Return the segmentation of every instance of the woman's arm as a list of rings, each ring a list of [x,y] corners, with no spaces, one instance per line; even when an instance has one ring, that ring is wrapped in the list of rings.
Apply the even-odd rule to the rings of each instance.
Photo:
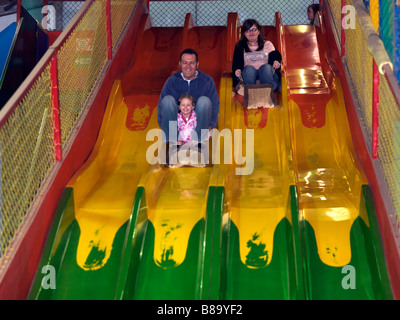
[[[232,63],[232,71],[237,77],[236,72],[237,70],[241,70],[240,71],[244,68],[244,50],[242,46],[238,43],[239,44],[236,44],[234,51]]]
[[[275,69],[279,69],[281,66],[282,57],[279,51],[278,50],[274,50],[270,52],[268,56],[268,64],[272,65]]]

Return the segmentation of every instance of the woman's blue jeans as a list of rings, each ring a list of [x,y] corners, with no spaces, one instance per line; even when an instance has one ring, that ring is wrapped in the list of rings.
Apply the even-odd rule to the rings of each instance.
[[[278,89],[279,83],[279,77],[272,66],[268,64],[263,64],[258,70],[252,66],[246,66],[242,71],[242,77],[245,84],[256,84],[256,81],[259,80],[261,84],[271,84],[274,91]]]
[[[177,114],[179,110],[178,105],[174,97],[170,95],[166,95],[162,100],[158,107],[162,108],[162,129],[165,136],[165,142],[173,141],[177,141]],[[195,109],[197,120],[197,124],[195,132],[193,135],[192,139],[196,141],[203,141],[208,133],[208,129],[211,121],[212,105],[211,101],[207,96],[202,96],[197,99]],[[203,131],[203,137],[201,129],[207,129]],[[170,124],[172,130],[170,133]]]

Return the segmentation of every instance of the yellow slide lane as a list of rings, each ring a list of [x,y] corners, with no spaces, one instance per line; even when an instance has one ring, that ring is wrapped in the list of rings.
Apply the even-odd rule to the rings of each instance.
[[[210,162],[206,167],[200,168],[187,167],[175,168],[171,168],[155,167],[144,183],[146,199],[148,206],[147,210],[149,219],[152,223],[155,229],[154,260],[157,265],[165,268],[178,266],[185,260],[189,238],[191,232],[193,228],[200,219],[205,218],[208,193],[209,186],[216,185],[218,177],[220,173],[220,165],[213,165],[212,148],[212,142],[209,140]],[[231,89],[231,81],[221,77],[219,94],[220,100],[220,109],[219,126],[220,130],[224,125],[223,122],[225,111],[225,100],[228,90],[230,95]]]
[[[112,89],[98,140],[92,154],[86,163],[73,178],[69,185],[74,190],[75,213],[81,232],[78,247],[77,262],[80,267],[87,270],[94,270],[104,266],[110,255],[114,238],[117,231],[130,217],[136,190],[143,173],[151,168],[146,159],[145,154],[146,150],[153,142],[146,142],[146,136],[147,130],[143,130],[146,126],[147,120],[149,128],[156,127],[156,112],[154,112],[158,97],[152,96],[134,96],[135,101],[128,106],[125,102],[121,90],[120,81],[116,81]],[[103,258],[87,263],[91,251],[100,253]]]
[[[276,227],[285,216],[291,221],[290,215],[288,211],[289,191],[289,186],[294,183],[289,166],[289,160],[288,137],[286,137],[284,108],[281,106],[269,109],[245,109],[237,99],[233,98],[233,128],[242,130],[242,151],[234,145],[235,155],[240,154],[245,155],[247,143],[252,143],[251,139],[246,139],[246,130],[252,131],[254,135],[254,147],[249,149],[254,154],[246,155],[248,159],[252,156],[254,163],[254,171],[248,175],[237,175],[233,167],[227,172],[225,184],[226,193],[230,217],[235,224],[239,231],[239,240],[241,261],[249,267],[259,267],[260,259],[265,261],[260,266],[266,266],[271,262],[274,244],[273,240]],[[259,248],[265,245],[264,256],[252,261],[250,253],[254,246]],[[286,89],[282,94],[286,95]]]
[[[335,79],[337,90],[332,90],[332,95],[315,95],[305,100],[296,102],[296,98],[289,100],[289,117],[291,121],[291,135],[294,158],[293,162],[299,197],[300,218],[306,219],[314,229],[320,259],[324,263],[331,266],[343,266],[349,263],[351,259],[350,231],[354,221],[360,213],[361,188],[367,181],[355,155],[350,133],[339,79]],[[368,224],[368,219],[364,219],[364,221]]]
[[[145,186],[146,198],[148,206],[147,210],[149,219],[152,223],[155,229],[154,261],[157,265],[163,267],[174,267],[180,265],[185,259],[189,237],[193,228],[198,221],[205,216],[207,200],[207,191],[212,171],[212,167],[198,168],[183,167],[176,169],[162,169],[150,175]]]
[[[207,199],[207,193],[210,182],[215,181],[219,172],[210,165],[203,168],[186,167],[175,169],[150,164],[155,154],[146,159],[146,150],[158,144],[154,141],[146,141],[146,136],[150,129],[158,128],[156,109],[159,95],[135,96],[123,97],[120,81],[116,81],[112,90],[97,143],[91,156],[86,163],[75,175],[68,186],[74,189],[75,213],[81,232],[78,246],[77,264],[85,270],[95,270],[104,266],[110,255],[116,232],[130,217],[137,187],[144,185],[148,217],[155,229],[154,262],[160,266],[177,266],[184,261],[190,232],[198,221],[205,216]],[[88,258],[92,252],[103,258],[92,261]]]

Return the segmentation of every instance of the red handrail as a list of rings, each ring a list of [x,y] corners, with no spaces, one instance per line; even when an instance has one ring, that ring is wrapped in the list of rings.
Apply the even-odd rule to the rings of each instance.
[[[51,98],[53,127],[54,143],[55,155],[56,161],[62,161],[61,137],[60,113],[58,82],[57,54],[51,59],[50,69],[51,91]]]
[[[345,30],[342,26],[341,29],[341,42],[340,40],[341,46],[341,57],[344,57],[345,55],[345,42],[346,44]],[[341,20],[342,22],[344,17],[343,8],[346,4],[346,0],[342,0],[341,3]]]
[[[112,60],[112,38],[111,19],[111,5],[110,0],[107,0],[106,5],[106,10],[107,28],[107,38],[108,56],[108,60]]]
[[[378,112],[379,100],[379,73],[377,65],[375,61],[373,61],[373,85],[372,108],[372,156],[374,159],[378,158],[378,136],[379,116]]]

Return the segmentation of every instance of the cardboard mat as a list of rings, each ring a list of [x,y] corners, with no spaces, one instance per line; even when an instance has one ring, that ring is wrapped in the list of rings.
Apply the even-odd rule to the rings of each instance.
[[[253,109],[261,107],[264,108],[271,108],[279,105],[273,92],[271,84],[254,84],[252,85],[244,85],[244,106],[250,109]]]

